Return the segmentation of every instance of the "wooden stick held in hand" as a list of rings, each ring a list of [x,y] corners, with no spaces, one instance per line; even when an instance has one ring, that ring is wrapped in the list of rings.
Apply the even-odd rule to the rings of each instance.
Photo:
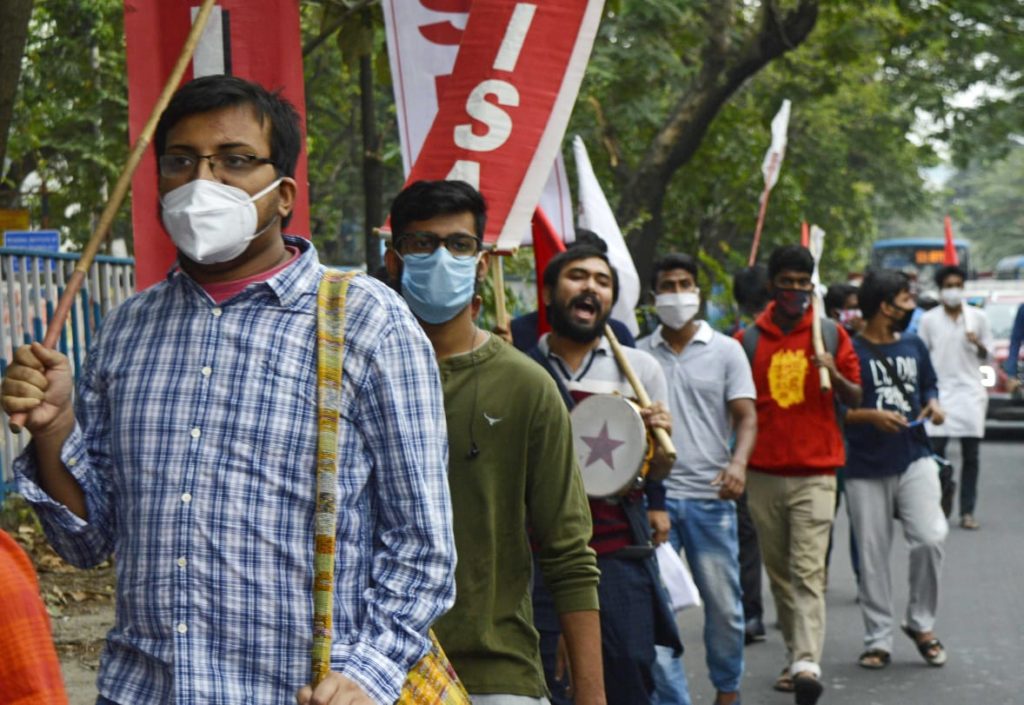
[[[823,337],[821,321],[822,307],[820,298],[815,291],[812,295],[813,318],[812,323],[812,339],[815,352],[819,356],[826,352]],[[828,370],[823,367],[818,368],[820,383],[820,387],[822,391],[826,391],[831,390],[832,386]]]
[[[632,388],[642,408],[651,407],[652,401],[629,362],[623,350],[621,345],[610,326],[605,324],[605,335],[609,342],[616,360]],[[656,440],[668,457],[674,461],[677,455],[675,447],[669,434],[663,428],[653,428],[652,432]]]
[[[509,319],[506,302],[505,294],[503,270],[503,260],[501,256],[492,253],[490,263],[492,274],[492,281],[494,294],[495,312],[495,324],[499,327],[505,330],[509,330]]]
[[[71,308],[98,251],[106,237],[114,219],[128,191],[132,177],[150,143],[160,117],[178,86],[185,72],[215,4],[215,0],[204,0],[191,29],[178,60],[128,158],[113,191],[60,299],[54,313],[49,320],[43,344],[50,349],[55,348]],[[9,426],[14,433],[20,433],[26,414],[20,413],[10,416]]]

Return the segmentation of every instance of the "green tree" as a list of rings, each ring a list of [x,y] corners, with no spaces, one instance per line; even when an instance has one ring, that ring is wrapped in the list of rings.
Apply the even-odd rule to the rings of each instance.
[[[656,251],[686,243],[707,247],[717,257],[731,257],[738,265],[749,248],[761,188],[760,161],[769,141],[768,123],[784,97],[794,99],[789,151],[768,212],[765,244],[796,239],[801,218],[819,223],[829,232],[834,275],[855,264],[877,231],[877,221],[892,212],[917,213],[931,205],[918,170],[935,162],[935,145],[951,145],[958,156],[1004,150],[1014,108],[1020,110],[1020,82],[1024,72],[1024,5],[993,0],[893,0],[887,1],[720,3],[621,0],[604,23],[583,88],[583,99],[591,110],[578,110],[572,125],[590,143],[604,146],[608,160],[593,160],[618,200],[618,215],[642,275]],[[921,113],[937,117],[922,146],[907,140]],[[990,97],[962,107],[962,93],[982,80],[995,88]]]
[[[972,241],[973,268],[980,270],[992,270],[1001,257],[1024,254],[1024,146],[1012,143],[1005,157],[997,161],[976,160],[949,181],[948,211],[953,213],[959,226],[958,234]]]
[[[7,143],[13,112],[14,102],[21,73],[23,54],[33,4],[32,0],[4,0],[0,5],[0,27],[4,28],[5,39],[0,45],[0,177],[3,171],[2,166],[5,162]]]
[[[118,0],[38,0],[32,14],[13,122],[18,127],[9,131],[8,156],[10,161],[0,186],[0,202],[29,208],[34,225],[63,228],[77,242],[87,239],[105,201],[108,185],[115,181],[128,152],[127,106],[123,42],[123,3]],[[124,209],[115,223],[113,233],[124,237],[130,230],[128,210]]]

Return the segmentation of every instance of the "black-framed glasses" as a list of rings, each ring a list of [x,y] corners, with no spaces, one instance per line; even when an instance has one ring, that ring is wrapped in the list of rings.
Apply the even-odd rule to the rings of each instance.
[[[450,254],[459,259],[469,258],[478,254],[482,246],[480,238],[464,233],[454,233],[444,236],[431,232],[409,232],[401,235],[395,240],[395,247],[401,255],[429,255],[433,253],[443,244]]]
[[[248,175],[261,165],[274,163],[272,159],[249,154],[233,153],[227,152],[204,155],[197,155],[181,153],[165,153],[159,157],[158,162],[160,175],[166,178],[178,178],[192,175],[195,171],[200,160],[206,159],[210,164],[211,171],[226,175],[240,177]]]

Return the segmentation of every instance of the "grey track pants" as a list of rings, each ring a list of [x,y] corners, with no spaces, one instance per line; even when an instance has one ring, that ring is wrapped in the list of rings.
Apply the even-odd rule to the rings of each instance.
[[[891,652],[893,640],[893,601],[891,583],[890,554],[895,528],[894,513],[898,514],[909,549],[909,598],[906,614],[906,624],[915,631],[931,631],[936,617],[944,541],[948,533],[948,524],[940,506],[941,491],[936,463],[928,456],[914,461],[899,475],[876,479],[848,478],[845,483],[848,513],[861,551],[860,604],[865,626],[864,644],[867,649],[876,648]]]

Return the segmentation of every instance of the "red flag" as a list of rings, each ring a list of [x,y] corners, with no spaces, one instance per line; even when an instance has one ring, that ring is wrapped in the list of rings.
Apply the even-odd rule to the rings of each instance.
[[[488,216],[485,240],[506,251],[517,248],[533,214],[559,148],[591,50],[603,8],[603,0],[563,0],[559,2],[530,3],[507,0],[473,0],[452,73],[440,97],[437,114],[406,183],[422,179],[462,179],[477,187],[488,201]]]
[[[946,216],[944,221],[945,231],[944,265],[948,265],[959,266],[959,258],[954,241],[951,220],[950,216]]]
[[[552,223],[542,209],[537,208],[532,219],[532,228],[537,288],[538,311],[537,338],[550,330],[550,326],[546,316],[546,309],[543,299],[543,273],[549,261],[557,254],[566,250],[565,244],[559,237]]]
[[[229,74],[259,83],[271,90],[281,89],[281,94],[296,107],[305,125],[305,105],[298,0],[218,0],[184,80],[206,75]],[[199,3],[195,0],[125,0],[125,28],[128,83],[130,137],[133,143],[141,132],[180,53]],[[140,290],[162,279],[175,257],[175,250],[159,219],[155,150],[148,148],[132,181],[132,213],[137,286]],[[308,185],[306,155],[302,152],[294,175],[299,186],[295,208],[287,232],[309,236]]]
[[[801,228],[801,246],[805,248],[810,248],[810,233],[809,224],[803,220]]]

